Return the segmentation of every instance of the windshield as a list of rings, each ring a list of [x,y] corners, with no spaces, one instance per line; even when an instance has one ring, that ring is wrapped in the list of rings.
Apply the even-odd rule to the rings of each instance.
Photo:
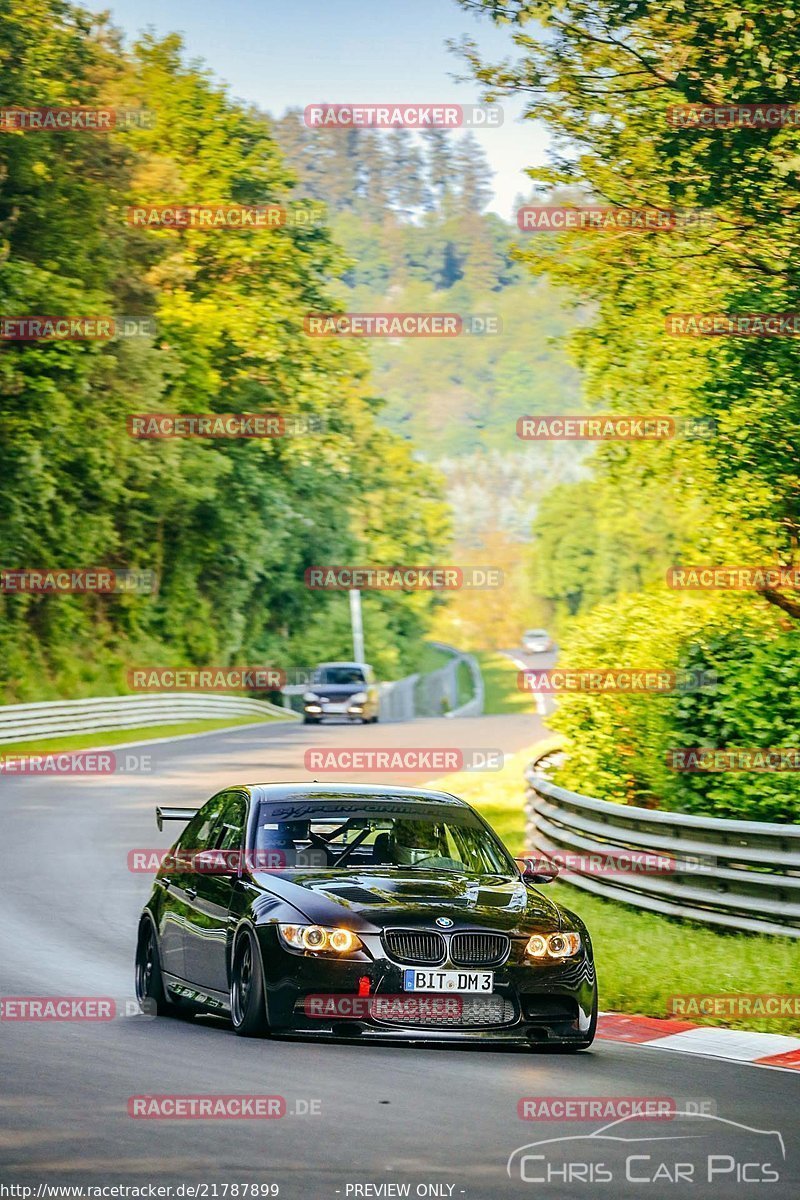
[[[259,811],[255,850],[279,852],[281,865],[291,868],[311,866],[327,868],[379,867],[383,869],[431,869],[471,875],[518,875],[516,867],[508,852],[472,811],[452,805],[397,801],[388,795],[385,802],[311,799],[282,803],[262,802]]]
[[[359,667],[345,666],[327,666],[318,668],[313,672],[312,683],[334,685],[363,684],[365,680],[363,671]]]

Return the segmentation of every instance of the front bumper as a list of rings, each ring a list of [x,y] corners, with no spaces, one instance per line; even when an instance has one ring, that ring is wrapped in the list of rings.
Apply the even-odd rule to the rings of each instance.
[[[359,720],[369,713],[369,705],[366,703],[339,705],[332,706],[323,702],[317,703],[303,703],[303,714],[316,720],[328,718],[335,718],[341,720]]]
[[[377,950],[379,939],[370,939],[370,952],[346,960],[290,952],[284,948],[272,926],[259,927],[264,967],[268,1023],[274,1035],[429,1043],[488,1042],[518,1045],[584,1044],[591,1038],[589,1032],[596,1001],[596,979],[591,952],[586,947],[573,959],[533,965],[515,959],[516,946],[507,962],[493,969],[495,990],[490,997],[446,994],[446,999],[460,1001],[458,1017],[447,1011],[429,1020],[424,1013],[410,1020],[402,1015],[403,1005],[383,1000],[389,997],[441,997],[439,993],[403,993],[403,967]],[[378,1011],[364,1012],[365,1004],[350,1004],[367,980],[370,997],[383,999]],[[311,997],[335,998],[320,1006]],[[444,962],[441,969],[463,969]]]

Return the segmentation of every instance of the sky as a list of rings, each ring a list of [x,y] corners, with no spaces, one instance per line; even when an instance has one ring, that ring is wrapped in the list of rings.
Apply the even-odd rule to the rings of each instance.
[[[497,60],[514,51],[507,30],[496,29],[487,19],[465,11],[453,0],[300,0],[116,0],[89,0],[88,8],[111,11],[115,23],[132,38],[148,26],[160,34],[181,31],[190,56],[203,58],[218,78],[228,83],[234,95],[279,116],[287,107],[323,102],[477,103],[481,97],[474,82],[458,83],[452,77],[467,70],[445,46],[446,39],[472,35],[487,58]],[[488,207],[508,218],[512,217],[515,197],[530,190],[522,168],[545,160],[547,133],[539,123],[521,120],[522,103],[516,99],[503,101],[504,119],[502,127],[475,132],[493,168],[494,199]]]

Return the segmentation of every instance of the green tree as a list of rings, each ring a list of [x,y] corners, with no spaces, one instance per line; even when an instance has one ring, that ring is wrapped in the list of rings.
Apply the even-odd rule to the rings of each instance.
[[[399,128],[390,131],[387,135],[387,154],[390,165],[389,186],[392,205],[402,217],[408,217],[426,205],[426,184],[423,158],[418,144],[413,133],[409,129]]]
[[[333,285],[347,265],[326,227],[291,222],[281,229],[248,231],[142,230],[126,226],[126,207],[141,203],[278,202],[294,210],[293,181],[264,114],[236,103],[205,69],[185,61],[179,37],[144,38],[128,53],[107,23],[55,0],[5,1],[0,58],[10,101],[23,106],[83,103],[151,108],[156,126],[101,135],[18,130],[0,140],[0,180],[5,262],[0,287],[4,314],[138,313],[155,319],[156,336],[108,342],[4,342],[0,351],[0,564],[152,568],[162,580],[157,597],[0,596],[0,680],[8,700],[122,688],[127,663],[285,662],[302,648],[304,630],[320,629],[338,597],[308,592],[303,579],[305,567],[319,562],[431,560],[447,539],[447,519],[434,476],[414,462],[404,440],[378,427],[381,404],[369,387],[365,355],[350,342],[307,337],[302,321],[308,312],[333,308]],[[138,412],[264,412],[317,419],[319,433],[266,441],[136,442],[126,434],[126,416]],[[392,595],[383,604],[376,655],[397,662],[421,639],[433,599]]]
[[[674,784],[660,762],[664,746],[751,736],[760,747],[788,735],[786,694],[798,685],[793,663],[794,631],[785,624],[800,617],[800,592],[789,586],[731,598],[675,596],[656,582],[666,561],[794,564],[798,552],[800,475],[793,432],[800,416],[800,348],[795,337],[674,337],[667,321],[680,313],[775,314],[800,310],[797,210],[800,132],[792,123],[774,128],[685,127],[673,112],[680,105],[792,104],[800,83],[799,37],[793,11],[747,3],[732,10],[676,0],[664,4],[577,0],[559,8],[540,0],[459,0],[509,28],[518,59],[489,65],[469,41],[461,49],[488,94],[524,96],[527,118],[546,121],[555,147],[547,166],[530,170],[536,201],[701,214],[674,232],[642,233],[590,230],[531,235],[521,258],[589,304],[591,319],[573,338],[589,407],[595,411],[710,419],[715,434],[702,444],[678,436],[669,443],[608,446],[592,458],[593,477],[546,500],[539,518],[536,569],[540,587],[581,616],[562,639],[566,666],[603,653],[649,661],[719,660],[724,677],[715,696],[662,702],[647,696],[612,700],[588,696],[563,701],[556,722],[570,735],[569,783],[624,800],[634,797],[721,812],[795,813],[791,796],[782,810],[771,780],[729,776]]]
[[[479,214],[485,209],[492,197],[492,189],[491,180],[494,173],[491,169],[486,155],[474,134],[468,132],[458,141],[455,152],[455,166],[458,182],[457,212],[464,214]]]

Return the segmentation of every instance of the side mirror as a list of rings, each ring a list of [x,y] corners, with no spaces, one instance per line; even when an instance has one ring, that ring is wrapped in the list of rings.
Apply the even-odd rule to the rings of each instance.
[[[515,859],[520,869],[521,877],[525,882],[543,884],[552,882],[559,875],[559,866],[553,861],[546,858],[525,858]]]

